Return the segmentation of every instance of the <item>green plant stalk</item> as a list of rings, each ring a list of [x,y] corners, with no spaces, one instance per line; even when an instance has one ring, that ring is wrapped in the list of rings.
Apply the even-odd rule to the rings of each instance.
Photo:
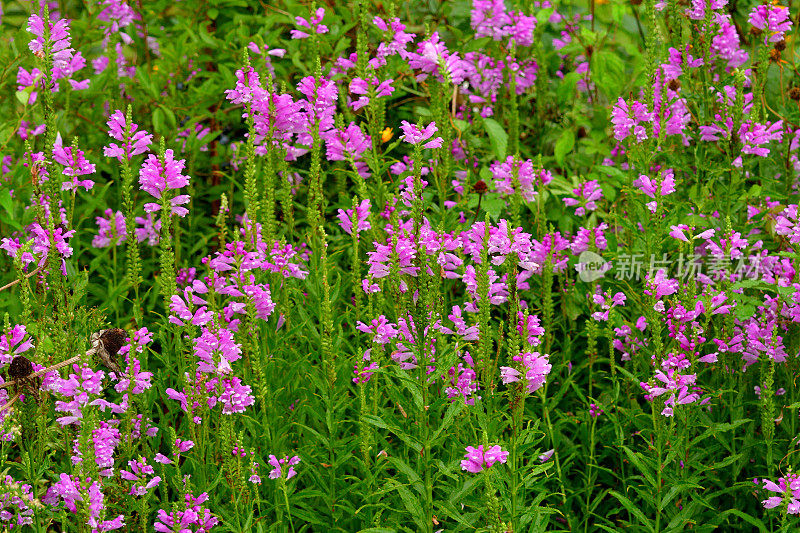
[[[519,531],[519,514],[520,504],[519,500],[520,474],[519,453],[518,449],[520,433],[522,429],[524,411],[525,393],[521,382],[515,382],[508,389],[508,395],[511,412],[511,422],[512,428],[510,457],[511,481],[511,522],[513,531]],[[510,366],[518,368],[521,364],[514,361],[513,357],[520,353],[520,338],[516,328],[519,321],[519,295],[517,289],[517,265],[513,256],[504,262],[509,288],[509,300],[510,307],[506,323],[506,356]],[[527,334],[524,340],[527,346]],[[523,320],[528,320],[526,315]]]
[[[519,495],[520,483],[520,470],[518,445],[523,422],[525,394],[522,388],[522,384],[518,382],[513,384],[510,390],[514,403],[512,409],[512,424],[511,451],[510,455],[511,459],[511,471],[512,475],[511,486],[511,514],[513,531],[519,531],[519,523],[520,499]]]
[[[294,198],[292,192],[292,187],[289,178],[289,170],[287,162],[285,160],[285,151],[281,149],[275,149],[278,155],[276,156],[279,160],[281,187],[281,192],[280,196],[283,221],[285,225],[285,236],[290,239],[293,235],[294,231]]]
[[[588,333],[587,338],[587,342],[586,355],[588,355],[588,370],[589,374],[588,391],[587,398],[593,398],[593,384],[594,380],[593,369],[595,360],[598,354],[597,341],[599,334],[599,329],[595,320],[590,316],[587,320],[586,328]]]
[[[126,231],[126,267],[127,281],[134,289],[133,312],[137,326],[141,326],[142,320],[142,313],[139,296],[139,288],[142,281],[140,273],[141,269],[141,260],[138,242],[135,236],[135,207],[132,194],[133,186],[133,174],[131,168],[131,161],[126,151],[126,155],[122,160],[122,171],[121,200],[125,219]],[[132,107],[128,105],[126,113],[126,128],[124,135],[126,145],[131,144]]]
[[[567,498],[560,459],[559,446],[550,416],[550,411],[547,404],[546,385],[537,391],[542,403],[543,415],[554,451],[553,457],[555,462],[559,485],[561,492],[562,500],[562,504],[566,505]]]
[[[657,533],[661,532],[661,521],[663,473],[663,458],[664,436],[663,422],[656,410],[655,401],[651,401],[651,414],[654,432],[656,439],[657,463],[657,475],[656,479],[657,485],[655,488],[656,514],[654,531]]]
[[[264,184],[264,196],[262,210],[261,208],[265,232],[264,238],[270,247],[276,238],[276,218],[275,214],[276,200],[275,180],[276,176],[274,166],[274,147],[270,144],[267,149],[267,153],[265,157],[265,166],[263,174]]]
[[[292,519],[291,510],[289,500],[286,478],[282,475],[280,479],[280,484],[284,502],[290,526],[292,532],[296,531],[295,530]]]
[[[246,161],[244,177],[245,188],[246,211],[248,218],[248,223],[246,226],[247,245],[250,250],[255,250],[257,239],[256,221],[259,220],[259,196],[257,188],[255,148],[254,142],[255,134],[254,119],[252,110],[253,108],[252,103],[248,106],[248,113],[247,124],[249,133],[246,145]]]
[[[30,252],[32,241],[23,245],[14,258],[13,262],[19,282],[19,296],[22,307],[21,323],[26,324],[30,323],[32,315],[31,294],[30,286],[28,282],[28,278],[23,269],[22,258],[24,254]]]
[[[428,256],[424,251],[422,243],[417,238],[417,259],[419,266],[419,273],[416,279],[416,286],[419,292],[419,298],[416,304],[412,304],[412,314],[414,322],[415,342],[417,354],[417,379],[421,386],[422,392],[422,405],[420,410],[416,413],[421,441],[423,445],[418,462],[424,482],[424,508],[426,527],[426,531],[433,533],[433,509],[434,505],[433,494],[433,481],[431,473],[431,423],[429,410],[430,404],[430,384],[427,375],[427,370],[429,363],[426,348],[426,332],[429,323],[428,314],[430,299],[428,268]],[[416,215],[416,208],[422,204],[421,190],[417,187],[419,178],[416,178],[414,204]],[[419,236],[418,227],[414,234]]]
[[[171,213],[171,195],[165,191],[162,196],[161,201],[161,207],[162,225],[159,246],[159,250],[161,273],[159,277],[159,281],[161,286],[161,293],[164,300],[165,312],[168,314],[170,310],[171,297],[176,293],[177,288],[174,261],[174,253],[172,247],[171,229],[173,217]]]
[[[477,270],[477,292],[480,299],[478,303],[479,337],[479,353],[477,364],[482,383],[491,383],[489,354],[491,345],[491,338],[489,325],[491,304],[489,297],[490,286],[489,275],[489,262],[488,253],[489,231],[490,225],[488,212],[484,218],[484,244],[481,250],[481,262]]]
[[[517,92],[516,73],[508,68],[508,117],[509,130],[508,135],[508,153],[515,155],[519,153],[519,108]],[[512,43],[509,61],[516,62],[516,48]],[[519,191],[515,183],[515,191]],[[518,221],[514,225],[519,226]]]
[[[336,387],[336,362],[332,347],[333,319],[331,304],[330,286],[328,280],[328,263],[326,234],[320,226],[320,245],[321,257],[320,265],[323,290],[320,321],[322,337],[323,366],[325,374],[326,388],[324,398],[326,410],[326,422],[328,426],[328,439],[329,481],[329,493],[331,504],[331,520],[335,520],[335,505],[337,497],[336,470],[337,459],[336,454],[337,427],[335,407]]]
[[[591,515],[590,509],[592,492],[593,492],[595,474],[594,470],[595,462],[596,434],[596,417],[590,416],[591,420],[590,439],[589,447],[590,453],[586,468],[587,466],[587,482],[585,504],[585,511],[584,532],[588,532]]]
[[[359,196],[354,196],[352,203],[352,210],[351,223],[352,227],[351,236],[351,268],[353,291],[354,312],[355,320],[361,320],[361,303],[363,291],[361,287],[360,266],[359,241],[358,218],[357,209],[359,202]]]
[[[775,427],[774,386],[774,380],[775,364],[772,358],[766,356],[761,362],[761,375],[762,387],[760,396],[761,400],[761,421],[762,431],[766,445],[766,465],[770,472],[774,465],[774,448]],[[775,346],[777,331],[777,327],[773,331],[773,346]]]
[[[549,354],[551,350],[553,339],[553,327],[554,307],[552,295],[552,286],[554,274],[553,269],[553,259],[552,254],[548,254],[543,270],[542,281],[542,303],[543,325],[545,329],[545,348],[544,353]]]
[[[52,77],[53,63],[49,8],[45,5],[44,21],[42,71],[43,76],[42,107],[46,128],[45,132],[44,165],[49,165],[53,167],[50,172],[51,178],[44,182],[44,191],[49,198],[50,206],[50,213],[44,222],[46,226],[51,250],[56,250],[55,236],[55,218],[58,212],[58,203],[61,198],[61,193],[58,181],[54,176],[61,173],[55,171],[58,166],[52,159],[52,155],[57,133],[55,110],[51,88],[55,82]],[[54,305],[54,314],[59,318],[65,308],[58,297],[66,294],[66,288],[64,282],[64,278],[61,274],[60,254],[50,252],[47,256],[47,265],[46,272]]]

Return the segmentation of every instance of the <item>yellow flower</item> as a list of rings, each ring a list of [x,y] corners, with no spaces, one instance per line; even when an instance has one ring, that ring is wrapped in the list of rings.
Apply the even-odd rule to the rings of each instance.
[[[381,139],[382,143],[385,143],[392,139],[393,129],[390,127],[386,127],[385,129],[381,131]]]

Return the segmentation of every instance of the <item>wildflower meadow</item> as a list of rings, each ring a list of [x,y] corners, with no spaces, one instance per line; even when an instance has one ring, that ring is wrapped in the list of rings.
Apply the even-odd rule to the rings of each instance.
[[[424,532],[788,532],[800,530],[800,50],[794,39],[800,22],[798,1],[688,0],[1,0],[0,5],[0,532]]]

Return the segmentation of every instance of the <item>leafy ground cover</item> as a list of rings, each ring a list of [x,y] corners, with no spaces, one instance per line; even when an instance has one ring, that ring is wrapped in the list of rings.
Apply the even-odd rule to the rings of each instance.
[[[1,531],[293,531],[642,531],[792,531],[798,524],[800,489],[797,467],[800,348],[800,224],[797,201],[800,140],[800,80],[793,32],[800,21],[796,6],[748,1],[362,0],[351,2],[37,0],[0,2],[0,480]]]

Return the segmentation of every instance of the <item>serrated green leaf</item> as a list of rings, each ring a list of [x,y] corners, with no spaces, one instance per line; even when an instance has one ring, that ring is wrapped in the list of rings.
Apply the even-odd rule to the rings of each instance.
[[[563,131],[555,145],[554,152],[556,160],[559,165],[563,165],[565,156],[574,149],[575,141],[575,135],[571,128]]]
[[[508,141],[508,134],[498,122],[490,118],[483,119],[484,128],[489,138],[492,148],[493,153],[498,160],[505,160],[507,151]]]
[[[608,493],[615,498],[633,515],[639,520],[643,528],[644,528],[648,531],[654,531],[652,524],[653,521],[647,518],[639,507],[639,506],[635,504],[628,498],[617,491],[612,490]]]
[[[615,101],[619,96],[625,81],[625,65],[621,58],[615,53],[606,49],[602,49],[595,52],[592,57],[591,64],[592,79],[604,93],[609,101]]]

